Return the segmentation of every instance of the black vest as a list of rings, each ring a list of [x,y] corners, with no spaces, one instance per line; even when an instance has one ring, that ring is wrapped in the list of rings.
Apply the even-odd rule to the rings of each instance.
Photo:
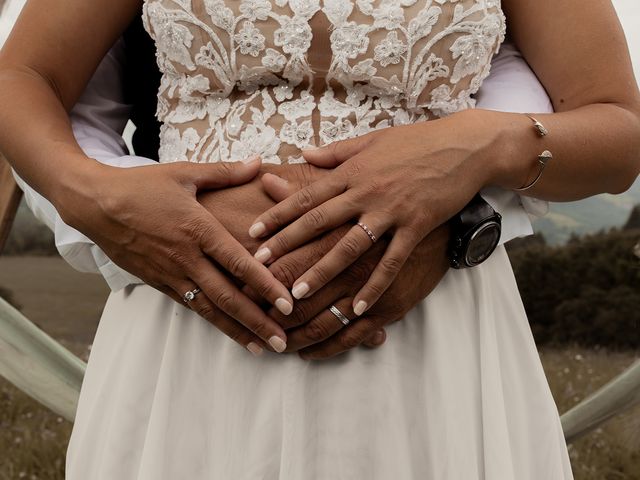
[[[156,62],[156,50],[154,42],[143,28],[141,12],[123,34],[126,55],[124,69],[124,91],[125,101],[133,106],[130,118],[136,127],[132,142],[136,155],[158,160],[160,124],[155,117],[157,105],[157,95],[161,79],[161,75]]]

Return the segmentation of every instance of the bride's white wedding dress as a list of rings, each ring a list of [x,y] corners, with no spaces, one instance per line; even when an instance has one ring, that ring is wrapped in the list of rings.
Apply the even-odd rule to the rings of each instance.
[[[256,358],[187,309],[145,285],[111,294],[97,333],[83,387],[67,461],[67,475],[70,480],[396,480],[430,479],[439,480],[569,480],[572,476],[558,416],[539,359],[505,251],[500,247],[487,262],[473,269],[449,272],[432,294],[401,321],[388,327],[388,342],[377,350],[358,348],[333,360],[309,363],[293,355],[266,354]],[[301,162],[300,149],[312,144],[323,144],[390,126],[427,120],[474,106],[471,95],[477,90],[504,35],[504,18],[498,0],[146,0],[144,11],[145,27],[156,42],[163,77],[157,113],[162,123],[161,162],[239,160],[258,152],[266,162]]]

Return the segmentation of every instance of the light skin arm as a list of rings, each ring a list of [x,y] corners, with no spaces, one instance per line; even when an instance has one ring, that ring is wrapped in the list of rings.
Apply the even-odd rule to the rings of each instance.
[[[93,239],[118,265],[138,276],[150,285],[178,300],[183,293],[198,286],[204,293],[198,297],[198,306],[204,299],[240,322],[259,340],[269,343],[277,352],[286,348],[286,335],[283,329],[246,296],[209,258],[213,258],[233,276],[248,284],[284,312],[291,312],[293,302],[287,290],[264,266],[260,265],[196,199],[198,190],[221,188],[246,183],[257,175],[261,163],[208,165],[178,164],[123,169],[108,167],[88,158],[75,142],[67,113],[79,96],[99,62],[140,8],[140,1],[31,0],[27,3],[0,56],[0,148],[21,177],[52,202],[65,222]]]
[[[557,113],[539,116],[550,133],[542,139],[537,135],[531,120],[523,115],[470,109],[440,120],[387,129],[304,153],[306,160],[314,165],[335,169],[326,178],[288,199],[258,218],[252,232],[264,236],[301,217],[262,245],[275,259],[310,238],[309,231],[321,232],[338,223],[360,218],[379,236],[388,231],[393,234],[393,240],[366,286],[355,296],[352,306],[357,314],[365,311],[376,302],[388,287],[420,240],[456,213],[482,188],[488,186],[516,189],[528,184],[539,170],[537,156],[544,150],[550,150],[554,156],[539,183],[525,194],[552,201],[570,201],[605,192],[620,193],[629,188],[640,171],[640,99],[623,33],[611,3],[601,1],[505,0],[503,4],[514,40],[548,92]],[[296,285],[308,285],[307,295],[311,295],[370,248],[371,242],[357,226],[330,253],[297,280]]]

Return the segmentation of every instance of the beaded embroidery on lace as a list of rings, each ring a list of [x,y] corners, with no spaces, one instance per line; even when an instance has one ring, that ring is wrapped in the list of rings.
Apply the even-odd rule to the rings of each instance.
[[[491,58],[505,38],[505,20],[498,0],[146,0],[142,11],[145,28],[156,43],[158,64],[163,75],[158,95],[157,118],[162,122],[160,162],[187,160],[201,162],[234,161],[259,153],[267,163],[301,162],[300,149],[314,144],[316,136],[322,145],[363,134],[376,129],[422,121],[474,107],[473,95],[489,72]],[[307,60],[314,34],[308,21],[321,10],[330,22],[330,60],[322,92],[313,92],[315,73]],[[318,132],[313,126],[313,111],[320,115]]]

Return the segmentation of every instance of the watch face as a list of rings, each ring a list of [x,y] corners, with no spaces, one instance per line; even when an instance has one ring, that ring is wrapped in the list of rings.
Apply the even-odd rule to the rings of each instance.
[[[477,265],[481,263],[490,256],[499,242],[501,229],[499,224],[493,220],[482,225],[472,236],[467,247],[466,258],[465,258],[467,265],[472,266]]]

